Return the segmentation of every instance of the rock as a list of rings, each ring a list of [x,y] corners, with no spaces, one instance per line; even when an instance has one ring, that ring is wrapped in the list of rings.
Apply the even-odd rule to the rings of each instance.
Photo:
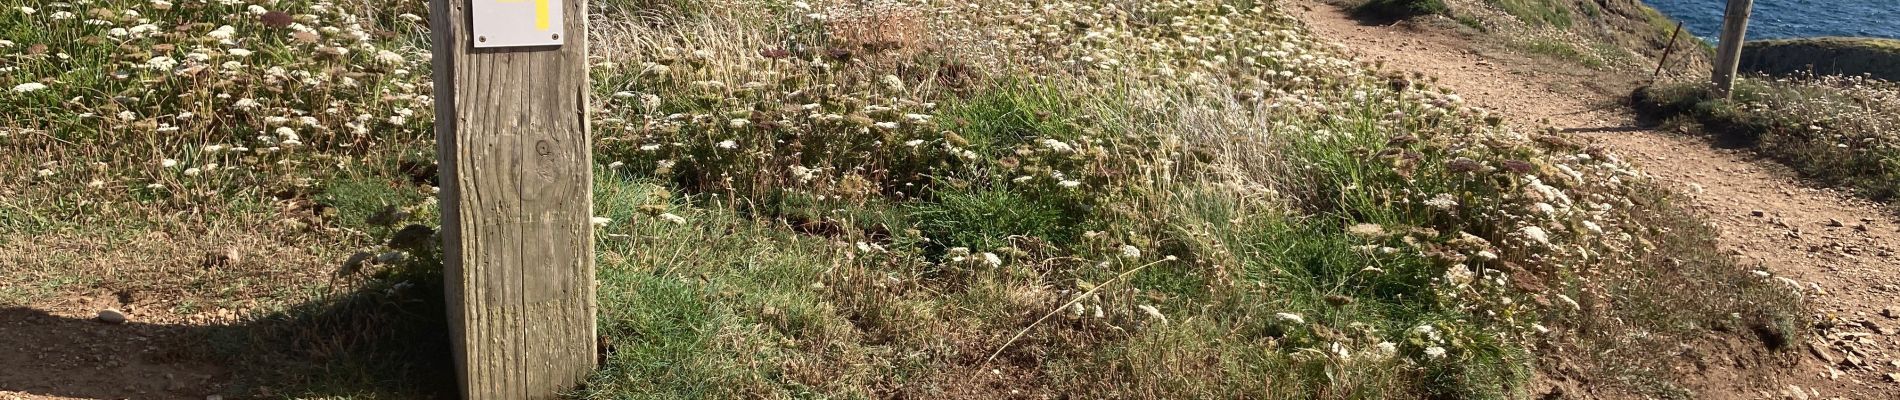
[[[1751,211],[1751,215],[1755,217],[1764,217],[1765,215],[1765,211],[1758,209],[1754,209],[1756,210]]]
[[[1900,310],[1893,307],[1888,307],[1881,310],[1881,315],[1891,319],[1900,319]]]
[[[1837,364],[1841,361],[1839,357],[1829,350],[1826,347],[1816,343],[1809,343],[1809,350],[1818,358],[1830,365]]]
[[[97,317],[96,317],[98,321],[110,324],[119,324],[127,322],[128,318],[125,314],[118,310],[112,309],[106,309],[98,312]]]
[[[1838,219],[1830,218],[1826,224],[1829,227],[1842,227],[1846,225],[1842,221]]]
[[[1884,375],[1888,382],[1900,382],[1900,373],[1888,373]]]

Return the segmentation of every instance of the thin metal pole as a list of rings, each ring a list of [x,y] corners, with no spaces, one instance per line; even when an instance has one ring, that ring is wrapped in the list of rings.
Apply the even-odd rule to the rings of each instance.
[[[1679,21],[1677,26],[1670,38],[1664,52],[1661,56],[1658,64],[1652,76],[1651,84],[1657,80],[1669,57],[1673,50],[1679,36],[1683,29],[1683,23]]]

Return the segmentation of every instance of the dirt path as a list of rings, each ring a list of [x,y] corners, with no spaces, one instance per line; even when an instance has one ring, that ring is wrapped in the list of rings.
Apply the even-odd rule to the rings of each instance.
[[[1813,329],[1810,342],[1796,344],[1802,360],[1778,382],[1712,382],[1706,398],[1900,399],[1900,364],[1900,304],[1900,223],[1889,209],[1841,193],[1804,184],[1783,167],[1744,152],[1712,148],[1707,141],[1686,135],[1638,128],[1632,117],[1603,93],[1625,94],[1635,86],[1578,67],[1549,69],[1551,64],[1488,48],[1458,34],[1400,26],[1365,25],[1334,7],[1311,1],[1296,1],[1294,11],[1320,38],[1341,44],[1364,60],[1383,60],[1386,69],[1422,73],[1478,104],[1493,110],[1525,128],[1542,127],[1541,122],[1598,141],[1664,181],[1674,183],[1697,195],[1711,221],[1721,229],[1722,246],[1747,264],[1810,286],[1806,292],[1825,327]]]

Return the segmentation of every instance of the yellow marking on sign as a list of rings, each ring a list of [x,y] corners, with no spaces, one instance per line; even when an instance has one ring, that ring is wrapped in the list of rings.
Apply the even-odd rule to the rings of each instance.
[[[535,0],[535,23],[538,30],[546,31],[550,29],[550,19],[549,0]]]

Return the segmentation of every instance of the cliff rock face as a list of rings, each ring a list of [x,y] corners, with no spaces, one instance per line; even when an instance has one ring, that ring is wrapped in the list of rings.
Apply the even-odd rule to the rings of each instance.
[[[1740,66],[1742,70],[1772,75],[1786,75],[1810,73],[1821,75],[1865,75],[1884,80],[1900,80],[1900,40],[1885,39],[1830,37],[1763,41],[1751,42],[1744,48]]]

